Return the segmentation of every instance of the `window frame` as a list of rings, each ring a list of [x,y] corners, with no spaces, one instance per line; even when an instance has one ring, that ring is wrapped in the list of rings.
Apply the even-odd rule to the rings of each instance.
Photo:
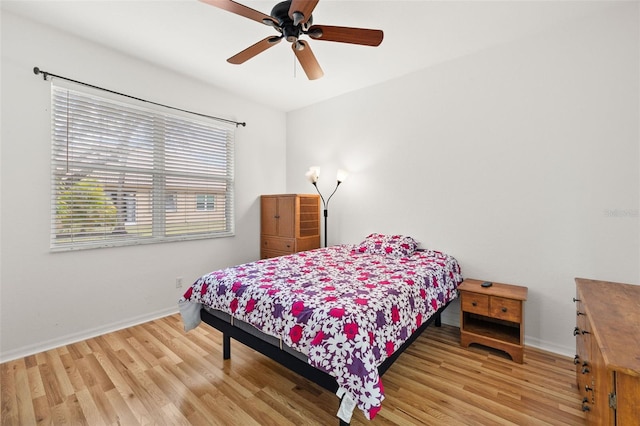
[[[160,243],[166,242],[228,237],[235,235],[234,180],[235,126],[206,117],[184,111],[175,111],[166,107],[54,78],[51,85],[52,153],[51,185],[52,189],[50,245],[50,251],[63,251]],[[109,107],[122,109],[126,115],[128,111],[153,116],[161,130],[154,129],[153,146],[153,166],[147,174],[151,183],[147,185],[147,204],[151,204],[149,217],[150,233],[135,232],[127,234],[126,230],[134,228],[139,220],[130,217],[130,198],[139,196],[136,188],[124,188],[115,197],[121,197],[114,205],[119,204],[116,217],[127,214],[120,231],[105,232],[101,235],[79,238],[72,230],[67,236],[61,232],[60,215],[57,211],[60,195],[60,144],[66,143],[67,152],[73,149],[74,142],[60,141],[59,108],[60,98],[55,98],[61,93],[71,93],[82,98],[90,98]],[[209,210],[197,212],[215,214],[215,220],[210,218],[200,219],[205,225],[193,225],[197,220],[188,214],[180,217],[181,221],[189,222],[185,217],[193,221],[185,225],[176,225],[180,212],[167,209],[167,202],[171,197],[178,210],[188,207],[182,201],[197,193],[208,193],[222,190],[223,198],[214,197],[214,204],[223,203],[218,211]],[[83,164],[90,173],[118,173],[125,175],[135,173],[120,164],[116,167],[111,167],[99,162],[91,163],[91,155],[87,155]],[[192,151],[194,147],[203,149],[200,162],[210,158],[206,165],[215,172],[200,170],[187,163],[198,157],[198,151]],[[207,138],[209,129],[216,136],[209,140],[192,142],[188,140],[189,136]],[[103,188],[106,198],[112,199],[113,189]],[[189,188],[176,190],[174,182],[181,182]],[[99,148],[108,149],[107,143],[98,142]],[[71,108],[67,106],[66,115],[72,115]],[[99,131],[108,131],[111,125],[107,125]],[[67,134],[72,125],[67,123]],[[88,130],[85,135],[95,136]],[[132,142],[121,140],[122,145]],[[136,213],[139,208],[136,198]],[[185,149],[178,143],[184,143]],[[67,153],[67,170],[69,162]]]

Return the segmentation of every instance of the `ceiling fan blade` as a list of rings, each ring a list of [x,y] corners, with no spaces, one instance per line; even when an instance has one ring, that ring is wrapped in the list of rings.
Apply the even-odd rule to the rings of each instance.
[[[268,25],[272,25],[269,23],[265,23],[265,20],[270,21],[278,25],[278,23],[270,16],[231,0],[199,0],[205,3],[236,14],[253,20]]]
[[[227,62],[234,64],[241,64],[252,58],[262,52],[273,46],[277,45],[282,39],[282,37],[273,36],[269,36],[262,40],[245,49],[237,54],[227,59]]]
[[[294,27],[301,23],[306,23],[311,16],[313,11],[317,4],[319,0],[292,0],[290,8],[288,13],[290,18],[294,20]]]
[[[304,41],[298,41],[292,44],[292,48],[296,56],[309,80],[314,80],[322,77],[324,74],[309,45]]]
[[[313,39],[362,45],[379,46],[383,39],[383,31],[381,30],[334,26],[320,25],[312,25],[306,33]]]

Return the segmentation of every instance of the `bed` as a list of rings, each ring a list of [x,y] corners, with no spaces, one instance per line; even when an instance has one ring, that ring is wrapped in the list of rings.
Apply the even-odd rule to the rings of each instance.
[[[459,264],[454,257],[438,251],[418,248],[418,243],[410,236],[371,234],[359,244],[333,246],[244,264],[211,272],[199,278],[185,293],[178,303],[186,331],[193,329],[203,321],[223,332],[223,359],[230,359],[230,338],[238,340],[338,395],[341,400],[337,415],[341,424],[350,422],[353,409],[358,406],[368,419],[373,419],[382,406],[384,391],[381,376],[406,347],[432,322],[439,322],[441,313],[457,295],[457,287],[462,280]]]

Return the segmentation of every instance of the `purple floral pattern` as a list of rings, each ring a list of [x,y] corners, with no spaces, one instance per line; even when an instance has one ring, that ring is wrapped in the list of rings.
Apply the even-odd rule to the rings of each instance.
[[[282,339],[285,344],[305,354],[311,365],[332,375],[368,418],[372,419],[380,409],[385,393],[376,367],[404,343],[411,334],[441,307],[457,296],[456,288],[462,280],[458,263],[453,257],[433,250],[417,251],[408,257],[387,256],[358,252],[353,245],[342,245],[253,262],[212,272],[198,279],[185,293],[182,300],[206,305],[226,312],[268,334]]]
[[[366,237],[364,241],[359,244],[354,250],[359,253],[379,254],[384,255],[400,257],[410,256],[417,250],[418,244],[412,237],[397,235],[389,235],[374,233]]]

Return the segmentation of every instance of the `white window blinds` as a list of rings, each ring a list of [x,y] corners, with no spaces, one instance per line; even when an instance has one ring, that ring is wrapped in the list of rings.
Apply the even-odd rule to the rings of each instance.
[[[170,109],[147,104],[120,96],[91,90],[82,86],[52,80],[52,206],[51,249],[58,250],[105,247],[178,240],[230,236],[234,233],[233,196],[234,127],[192,114],[173,113]]]

